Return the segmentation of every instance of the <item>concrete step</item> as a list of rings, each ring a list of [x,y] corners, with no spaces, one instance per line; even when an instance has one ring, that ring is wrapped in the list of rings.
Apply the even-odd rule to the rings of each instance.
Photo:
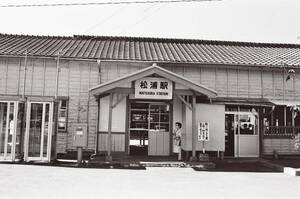
[[[297,169],[289,167],[284,167],[284,171],[282,171],[286,174],[293,176],[300,176],[300,169]]]
[[[151,161],[129,161],[131,162],[125,161],[111,161],[113,162],[98,161],[92,160],[94,161],[89,161],[87,165],[90,167],[103,167],[108,168],[112,167],[113,168],[122,167],[126,168],[137,167],[168,167],[187,168],[196,168],[200,170],[207,169],[215,168],[215,163],[211,162],[193,162],[173,161],[161,161],[157,162]]]

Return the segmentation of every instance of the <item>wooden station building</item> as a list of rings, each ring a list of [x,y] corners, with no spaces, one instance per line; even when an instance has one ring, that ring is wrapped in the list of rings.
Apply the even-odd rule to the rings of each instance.
[[[299,112],[300,98],[300,45],[235,42],[177,39],[88,36],[61,37],[17,35],[0,34],[0,160],[15,161],[21,159],[28,161],[50,161],[58,155],[74,151],[80,145],[87,151],[97,154],[109,154],[120,153],[125,155],[168,156],[172,155],[173,145],[172,132],[176,122],[182,123],[182,149],[194,157],[204,149],[208,153],[236,157],[258,157],[266,155],[272,155],[275,151],[280,154],[299,154],[293,143],[293,136],[300,132],[300,116]]]

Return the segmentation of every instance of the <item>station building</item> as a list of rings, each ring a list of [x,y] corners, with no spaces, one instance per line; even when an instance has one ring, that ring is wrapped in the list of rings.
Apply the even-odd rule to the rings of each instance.
[[[83,147],[84,151],[96,154],[113,154],[152,156],[172,156],[173,140],[172,134],[176,122],[182,123],[182,150],[193,157],[202,152],[233,157],[259,157],[276,153],[284,155],[300,154],[295,148],[292,137],[300,132],[300,116],[299,112],[300,98],[300,45],[198,40],[150,38],[89,36],[59,37],[0,34],[0,159],[4,161],[16,161],[22,159],[26,161],[43,161],[48,162],[60,155],[76,151],[78,146]]]

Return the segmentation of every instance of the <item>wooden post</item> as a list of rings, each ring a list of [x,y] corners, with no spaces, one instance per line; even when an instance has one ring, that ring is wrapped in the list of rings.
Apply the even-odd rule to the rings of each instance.
[[[99,124],[100,108],[100,99],[98,96],[96,101],[97,101],[98,108],[97,109],[97,116],[96,131],[96,135],[95,150],[95,155],[98,155],[99,141]]]
[[[113,100],[113,93],[110,93],[109,102],[109,112],[108,129],[108,148],[106,160],[108,161],[112,161],[111,151],[112,149],[112,137],[111,133],[112,123],[112,116]]]
[[[82,151],[82,147],[77,147],[77,163],[79,167],[82,163],[82,158],[83,152]]]
[[[295,133],[295,127],[294,129],[295,125],[295,112],[293,108],[292,111],[292,132],[294,137]]]
[[[196,126],[196,97],[194,94],[192,97],[192,156],[190,160],[192,161],[196,161],[197,160],[196,153],[196,138],[197,140],[196,129],[197,129]]]

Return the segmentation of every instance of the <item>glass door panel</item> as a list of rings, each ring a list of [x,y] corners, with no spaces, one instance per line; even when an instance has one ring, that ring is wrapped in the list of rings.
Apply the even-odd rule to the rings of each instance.
[[[29,102],[28,105],[27,117],[26,126],[26,139],[25,161],[36,160],[43,160],[50,161],[51,143],[52,130],[53,112],[53,104],[48,102]]]
[[[5,156],[5,151],[6,151],[5,147],[7,131],[8,127],[7,119],[8,115],[7,116],[8,110],[8,103],[6,102],[0,102],[0,156],[3,157]]]
[[[18,157],[22,156],[21,155],[21,148],[22,144],[21,143],[22,139],[23,125],[24,107],[24,104],[22,103],[18,103],[17,110],[18,114],[17,115],[17,123],[16,127],[15,146],[15,155]]]
[[[42,139],[43,147],[43,151],[42,149],[43,153],[42,156],[45,157],[47,157],[48,147],[48,139],[49,129],[50,113],[50,104],[45,104],[45,112],[44,116],[43,135]]]
[[[17,123],[19,122],[18,113],[19,102],[14,101],[2,102],[4,101],[0,102],[0,159],[3,160],[15,160],[16,147],[16,143]],[[19,132],[21,135],[21,128]],[[21,118],[20,121],[22,120]]]
[[[41,144],[42,128],[42,124],[43,104],[32,103],[31,105],[30,118],[30,122],[29,139],[29,143],[28,156],[33,157],[40,157],[41,149]]]
[[[8,156],[12,157],[12,152],[13,140],[15,129],[14,112],[15,103],[11,102],[10,102],[8,106],[9,106],[8,109],[9,114],[8,115],[8,131],[6,143],[6,156]]]
[[[236,134],[235,141],[236,145],[235,150],[235,156],[238,157],[258,157],[259,155],[259,146],[258,125],[258,115],[254,113],[240,113],[235,115],[236,120],[236,129],[235,127]]]
[[[165,104],[150,104],[149,107],[149,140],[148,155],[153,156],[168,156],[170,153],[170,143],[169,122],[169,105]]]
[[[150,116],[149,118],[150,130],[154,130],[169,131],[169,105],[151,105],[150,103]]]

